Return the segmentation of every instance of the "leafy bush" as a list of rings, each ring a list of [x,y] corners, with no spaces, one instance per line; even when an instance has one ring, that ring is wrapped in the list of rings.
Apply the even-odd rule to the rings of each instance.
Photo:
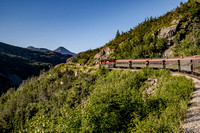
[[[178,132],[180,129],[180,124],[187,107],[188,102],[190,98],[190,94],[193,89],[192,83],[184,77],[170,76],[168,71],[164,70],[157,70],[145,69],[133,72],[128,70],[111,70],[101,67],[95,70],[87,69],[60,64],[53,68],[48,72],[44,72],[38,77],[31,78],[20,86],[16,92],[13,88],[0,97],[0,131],[3,132]],[[155,78],[159,80],[155,88],[153,88],[154,93],[151,95],[147,94],[145,90],[150,85],[146,83],[146,81]]]

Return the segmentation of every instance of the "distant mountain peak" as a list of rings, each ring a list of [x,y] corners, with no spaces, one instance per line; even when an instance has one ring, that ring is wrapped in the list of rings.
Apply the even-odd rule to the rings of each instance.
[[[68,50],[62,46],[58,47],[57,49],[53,50],[54,52],[59,53],[64,55],[68,54],[66,55],[72,55],[72,56],[76,55],[76,54]],[[44,48],[37,48],[33,46],[28,46],[27,49],[34,51],[42,52],[51,51],[51,50]]]
[[[72,56],[76,55],[76,54],[68,50],[62,46],[59,47],[53,51],[55,52],[63,54],[74,55]]]
[[[62,49],[66,49],[62,46],[58,47],[58,48]]]

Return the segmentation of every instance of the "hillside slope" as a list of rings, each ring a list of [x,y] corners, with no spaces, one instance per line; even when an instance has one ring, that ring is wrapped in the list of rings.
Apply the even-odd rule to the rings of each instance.
[[[180,132],[181,121],[184,115],[187,110],[187,106],[191,95],[190,95],[194,87],[191,81],[182,76],[181,77],[171,76],[167,70],[154,70],[146,69],[138,71],[122,70],[110,70],[103,68],[93,69],[95,68],[74,67],[68,66],[64,64],[60,64],[53,68],[48,72],[43,73],[38,77],[33,77],[22,84],[16,91],[11,89],[5,94],[0,97],[0,132],[83,132]]]
[[[190,1],[182,5],[164,15],[157,18],[146,18],[144,22],[129,30],[128,32],[122,33],[117,32],[116,37],[101,48],[80,53],[77,55],[69,59],[67,62],[72,63],[78,63],[82,65],[93,65],[99,62],[100,59],[105,58],[128,59],[133,58],[148,58],[168,56],[179,56],[184,55],[186,56],[200,54],[200,3],[195,1]]]
[[[48,52],[44,53],[33,51],[27,49],[14,46],[3,43],[0,43],[0,95],[3,91],[4,92],[11,87],[16,87],[24,80],[34,75],[39,75],[41,69],[49,69],[50,66],[65,62],[67,58],[72,57],[68,55],[63,55],[58,53],[52,52]]]

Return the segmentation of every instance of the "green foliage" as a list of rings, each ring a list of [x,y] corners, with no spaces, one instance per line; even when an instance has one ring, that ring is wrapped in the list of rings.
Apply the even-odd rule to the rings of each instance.
[[[184,114],[187,109],[187,106],[188,100],[192,91],[193,90],[193,86],[190,81],[186,80],[186,78],[184,77],[175,77],[163,75],[160,80],[160,81],[156,87],[156,91],[155,95],[148,99],[147,100],[147,106],[146,104],[148,110],[144,111],[152,110],[148,115],[146,118],[141,121],[139,121],[134,131],[143,132],[180,132],[180,130],[179,126],[182,120]]]
[[[120,37],[120,33],[118,29],[115,37],[116,38]]]
[[[88,50],[84,52],[82,52],[71,58],[71,59],[73,63],[77,63],[81,65],[93,65],[94,61],[94,57],[96,54],[96,53],[100,52],[100,48],[99,48],[92,50]]]
[[[0,97],[0,132],[178,132],[179,130],[180,123],[187,108],[187,106],[193,86],[191,82],[184,77],[174,77],[169,75],[169,71],[163,70],[158,71],[149,69],[144,69],[137,72],[133,72],[128,70],[110,70],[103,67],[96,69],[90,69],[78,67],[68,66],[64,64],[60,64],[51,69],[49,72],[44,72],[38,77],[31,78],[23,83],[17,90],[11,89]],[[146,81],[157,78],[158,82],[151,95],[147,94],[145,90],[150,84],[146,83]]]
[[[137,112],[141,109],[142,99],[141,95],[138,91],[138,89],[141,85],[145,79],[139,76],[139,74],[133,74],[128,71],[112,71],[109,75],[103,78],[104,79],[101,78],[97,80],[96,87],[89,97],[86,103],[86,107],[84,109],[82,127],[83,132],[105,132],[122,131],[126,131],[127,127],[127,125],[132,117],[132,112]]]
[[[196,2],[189,2],[188,4],[184,4],[183,7],[184,8],[179,8],[177,9],[177,13],[181,13],[182,15],[182,17],[180,21],[181,29],[182,30],[178,31],[174,39],[174,46],[172,49],[175,56],[182,56],[180,55],[188,56],[200,54],[200,23],[199,25],[200,17],[200,3]]]
[[[182,56],[180,55],[187,56],[196,55],[200,55],[200,30],[198,30],[194,33],[189,33],[191,34],[185,36],[187,37],[183,40],[179,42],[181,43],[178,44],[175,44],[174,48],[173,49],[174,55],[177,56]]]

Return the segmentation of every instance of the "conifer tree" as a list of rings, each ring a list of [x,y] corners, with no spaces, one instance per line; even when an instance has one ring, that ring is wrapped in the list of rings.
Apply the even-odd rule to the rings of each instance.
[[[118,29],[115,37],[116,38],[118,38],[120,35],[120,33]]]

